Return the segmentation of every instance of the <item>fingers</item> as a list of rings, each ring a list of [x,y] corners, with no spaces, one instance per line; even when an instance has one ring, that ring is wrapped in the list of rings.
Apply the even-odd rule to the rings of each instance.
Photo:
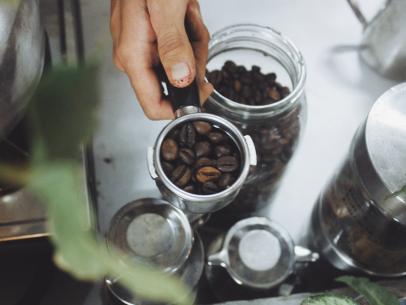
[[[121,13],[120,0],[112,0],[111,3],[111,10],[110,27],[113,43],[113,54],[114,54],[119,41],[121,29]],[[119,70],[124,71],[124,69],[117,57],[113,55],[113,59],[115,65]]]
[[[121,64],[125,72],[129,78],[138,100],[143,110],[147,117],[154,120],[161,119],[172,119],[174,116],[170,103],[162,98],[161,90],[161,86],[153,69],[154,65],[158,62],[158,55],[155,40],[155,36],[152,30],[144,0],[121,0],[121,31],[117,45],[115,49],[115,57]]]
[[[152,120],[174,119],[174,113],[171,104],[166,100],[162,99],[161,86],[153,69],[149,67],[139,67],[127,66],[126,72],[129,76],[138,100],[146,116]]]
[[[191,41],[195,57],[196,63],[197,72],[196,77],[199,87],[200,94],[200,98],[201,102],[207,101],[208,96],[213,92],[213,86],[210,84],[205,82],[205,75],[206,65],[208,57],[208,45],[210,38],[210,36],[201,16],[200,9],[198,2],[194,0],[191,0],[189,4],[187,9],[185,22],[186,24],[186,28],[188,31],[188,35]]]
[[[177,87],[184,87],[190,84],[195,77],[196,71],[194,55],[193,50],[186,32],[184,23],[188,0],[174,0],[170,1],[164,0],[147,0],[148,9],[152,26],[156,35],[159,55],[161,61],[170,82]]]

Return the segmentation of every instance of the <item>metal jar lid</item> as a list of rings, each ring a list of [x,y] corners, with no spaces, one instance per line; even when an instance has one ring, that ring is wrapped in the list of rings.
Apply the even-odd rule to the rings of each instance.
[[[208,255],[208,263],[210,266],[219,265],[225,268],[233,280],[238,284],[258,289],[268,289],[274,287],[279,284],[284,280],[293,272],[295,260],[295,255],[294,244],[288,232],[281,226],[267,218],[261,217],[252,217],[237,222],[228,232],[225,237],[221,250],[214,254]]]
[[[406,115],[406,82],[390,89],[380,96],[373,106],[364,124],[361,128],[358,134],[359,137],[354,145],[356,168],[364,186],[371,197],[387,215],[406,226]],[[403,188],[404,192],[400,192]]]
[[[183,266],[190,254],[193,243],[193,239],[192,230],[185,214],[180,210],[163,200],[152,198],[144,198],[128,203],[117,212],[112,219],[109,231],[107,235],[107,242],[108,246],[113,245],[138,263],[152,264],[164,272],[173,273]]]

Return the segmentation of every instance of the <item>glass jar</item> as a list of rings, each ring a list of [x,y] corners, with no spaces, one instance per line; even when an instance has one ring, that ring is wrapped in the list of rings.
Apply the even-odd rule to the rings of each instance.
[[[209,58],[207,67],[209,71],[220,68],[225,62],[230,60],[249,69],[254,65],[259,67],[263,73],[276,73],[279,82],[289,88],[290,93],[279,101],[266,105],[256,106],[243,104],[230,99],[223,95],[215,89],[205,105],[206,111],[223,117],[231,121],[246,135],[250,135],[255,144],[257,153],[257,166],[251,169],[250,175],[239,195],[233,203],[221,211],[225,217],[235,218],[235,216],[248,215],[266,206],[275,191],[288,163],[297,147],[298,142],[304,126],[305,118],[305,95],[304,88],[306,76],[306,68],[302,55],[290,40],[271,28],[257,25],[234,25],[223,29],[213,35],[209,45]],[[226,218],[222,217],[222,222]]]
[[[347,270],[355,269],[372,275],[385,276],[397,276],[406,275],[406,130],[406,108],[404,103],[406,96],[406,83],[391,89],[379,98],[371,110],[366,120],[361,126],[353,138],[349,153],[342,166],[321,194],[312,215],[312,234],[315,245],[333,265],[340,269]]]

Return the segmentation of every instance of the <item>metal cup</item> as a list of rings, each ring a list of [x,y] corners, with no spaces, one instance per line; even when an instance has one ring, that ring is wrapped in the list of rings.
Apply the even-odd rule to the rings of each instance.
[[[107,247],[115,246],[136,263],[151,264],[168,274],[176,274],[193,291],[196,287],[202,274],[204,265],[204,250],[203,245],[198,235],[193,236],[192,230],[187,218],[182,211],[174,207],[164,200],[152,198],[144,198],[132,202],[126,205],[117,212],[113,218],[107,236]],[[147,302],[134,296],[120,284],[120,278],[105,278],[105,285],[107,289],[109,301],[115,304],[148,304]]]
[[[318,260],[318,254],[300,246],[296,246],[287,231],[278,224],[264,217],[251,217],[238,222],[227,232],[222,234],[211,243],[207,253],[208,259],[206,270],[206,275],[213,291],[221,299],[237,299],[241,296],[246,297],[252,293],[257,296],[265,296],[263,293],[277,287],[295,272],[297,265]]]
[[[211,213],[223,208],[233,201],[238,194],[248,176],[250,167],[256,165],[256,155],[255,146],[252,140],[249,136],[244,136],[236,126],[223,118],[216,115],[200,112],[199,99],[197,86],[194,81],[189,87],[181,89],[172,87],[169,82],[164,80],[169,94],[169,98],[172,102],[177,118],[169,123],[159,134],[153,147],[148,149],[148,166],[151,177],[155,180],[157,185],[165,199],[179,208],[187,214],[200,214]],[[160,156],[160,152],[162,144],[167,135],[176,127],[187,122],[199,121],[200,119],[211,123],[217,126],[229,136],[235,143],[240,153],[241,159],[241,171],[239,176],[232,186],[218,193],[207,195],[199,195],[186,192],[174,184],[166,175],[163,170]]]

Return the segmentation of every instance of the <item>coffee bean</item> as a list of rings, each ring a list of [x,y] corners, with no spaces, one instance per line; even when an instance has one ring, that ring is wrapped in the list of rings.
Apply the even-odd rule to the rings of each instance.
[[[194,147],[194,150],[197,158],[198,158],[209,155],[211,151],[211,144],[207,141],[200,141],[202,142],[197,142]]]
[[[268,84],[270,85],[274,85],[275,81],[277,77],[275,73],[270,73],[266,75],[265,78]]]
[[[208,137],[212,143],[217,144],[225,140],[226,137],[225,136],[222,132],[210,132],[208,136]]]
[[[172,130],[171,130],[168,135],[168,138],[174,139],[176,142],[179,136],[180,130],[181,129],[176,128]]]
[[[208,158],[206,157],[202,157],[197,160],[195,164],[195,168],[198,169],[205,166],[215,166],[216,161]]]
[[[208,74],[208,80],[215,86],[221,83],[222,79],[223,79],[222,74],[219,70],[215,70]]]
[[[199,169],[196,174],[196,180],[201,183],[205,183],[209,181],[217,180],[221,175],[221,172],[217,169],[214,167],[208,166],[206,166]]]
[[[287,87],[282,87],[280,90],[280,91],[282,98],[284,98],[290,94],[290,89]]]
[[[185,187],[184,186],[183,190],[190,193],[195,193],[195,187],[193,185],[189,185]]]
[[[235,80],[233,85],[234,89],[237,93],[240,92],[240,91],[242,87],[241,82],[239,80]]]
[[[188,165],[193,165],[193,164],[195,160],[195,154],[193,151],[193,150],[186,148],[181,148],[179,152],[179,159],[183,162]]]
[[[279,101],[281,97],[281,96],[279,92],[276,87],[273,87],[268,90],[268,97],[275,101]]]
[[[187,166],[183,164],[175,168],[172,174],[171,180],[177,185],[181,187],[182,187],[188,184],[191,178],[192,174],[192,173],[191,169]]]
[[[232,185],[233,184],[235,180],[233,176],[234,175],[232,175],[228,173],[224,173],[226,174],[222,174],[217,183],[218,186],[223,189],[228,187]]]
[[[191,123],[187,123],[183,125],[180,131],[179,138],[179,142],[180,146],[185,147],[192,148],[195,143],[196,135],[195,129]]]
[[[267,194],[275,190],[276,182],[281,176],[295,149],[301,128],[299,116],[300,106],[267,121],[261,121],[242,125],[243,133],[251,136],[257,150],[257,166],[249,171],[252,181],[240,193],[232,206],[232,212],[239,210],[250,213],[255,209],[256,202],[264,202],[264,198],[267,198]],[[264,74],[259,66],[252,66],[248,69],[243,66],[227,61],[220,70],[211,71],[208,75],[220,75],[221,81],[213,86],[225,97],[242,104],[253,106],[260,106],[273,104],[289,96],[290,89],[277,81],[277,76],[274,72]],[[209,157],[218,159],[213,164],[204,166],[214,166],[222,171],[222,175],[214,181],[220,191],[230,187],[238,178],[238,170],[241,166],[241,155],[227,134],[225,134],[226,140],[219,140],[215,137],[209,138],[212,145],[212,152]],[[223,148],[217,148],[221,145],[231,145],[231,154],[220,156]],[[233,156],[234,160],[227,158]],[[218,131],[213,128],[212,132]]]
[[[213,194],[219,191],[219,189],[217,185],[213,182],[212,181],[208,181],[202,185],[202,190],[203,194]]]
[[[166,175],[170,176],[174,169],[174,167],[171,163],[167,162],[162,162],[162,167]]]
[[[197,133],[201,135],[207,135],[212,129],[212,127],[210,123],[203,121],[197,121],[193,123],[193,127],[194,126]]]
[[[168,161],[172,161],[176,159],[178,155],[178,146],[175,140],[169,138],[163,141],[161,149],[161,154],[164,160]]]
[[[228,145],[220,145],[215,147],[215,154],[217,158],[219,158],[223,156],[230,155],[231,153],[231,147]]]
[[[219,158],[217,161],[217,167],[220,171],[225,172],[232,172],[238,169],[239,165],[239,163],[237,159],[233,156],[226,156]]]

